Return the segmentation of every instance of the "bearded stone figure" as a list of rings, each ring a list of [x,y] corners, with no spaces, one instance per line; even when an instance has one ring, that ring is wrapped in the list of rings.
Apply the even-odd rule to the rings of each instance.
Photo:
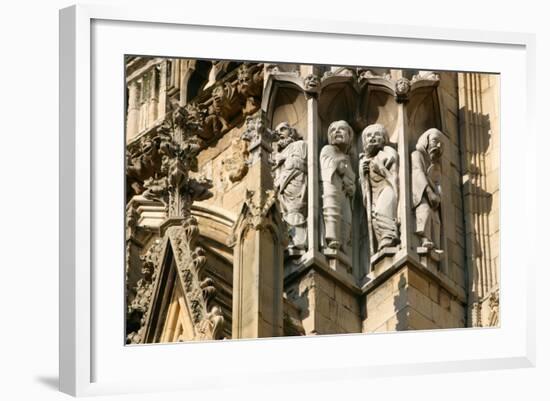
[[[396,246],[399,242],[399,232],[397,216],[398,196],[398,172],[399,156],[395,149],[388,145],[388,134],[384,126],[380,124],[374,124],[366,127],[362,134],[363,153],[360,154],[359,165],[359,173],[364,205],[366,210],[369,228],[369,236],[371,236],[371,252],[381,250],[387,247]],[[376,239],[376,247],[372,240],[372,230]]]
[[[441,191],[440,187],[441,167],[440,159],[443,151],[442,142],[443,133],[436,128],[431,128],[422,134],[418,140],[416,148],[411,155],[412,185],[412,199],[416,217],[416,228],[415,232],[420,238],[422,247],[432,250],[438,253],[442,253],[440,240],[441,232],[440,213]]]
[[[326,245],[329,249],[342,250],[348,254],[351,244],[352,201],[355,191],[355,174],[352,169],[349,153],[353,139],[353,131],[351,127],[346,121],[341,120],[332,122],[328,129],[328,144],[323,147],[320,154],[320,163],[322,186],[322,203]]]
[[[300,137],[297,131],[290,126],[288,122],[282,122],[276,128],[274,133],[277,140],[274,147],[273,159],[274,163],[274,185],[283,218],[288,228],[289,240],[288,250],[291,255],[303,254],[307,247],[307,144]]]

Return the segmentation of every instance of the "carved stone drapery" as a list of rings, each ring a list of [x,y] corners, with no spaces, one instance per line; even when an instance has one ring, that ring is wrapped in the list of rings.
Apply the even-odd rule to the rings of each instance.
[[[399,243],[399,226],[397,212],[399,193],[399,181],[398,177],[399,165],[399,157],[396,150],[388,144],[388,135],[384,126],[380,124],[373,124],[365,128],[362,134],[363,152],[359,156],[359,173],[362,191],[363,203],[366,210],[367,221],[369,228],[370,250],[372,255],[376,251],[395,246]],[[376,240],[376,247],[374,243],[374,236]]]
[[[340,250],[349,255],[351,243],[351,224],[352,220],[351,209],[351,201],[355,192],[355,174],[352,168],[349,153],[353,139],[353,128],[344,120],[331,123],[328,129],[328,144],[323,147],[320,154],[320,173],[322,184],[322,190],[323,212],[326,244],[329,249]]]
[[[440,214],[441,192],[440,188],[441,166],[440,160],[443,150],[441,141],[443,135],[439,130],[432,128],[423,133],[418,140],[416,148],[411,155],[412,193],[412,204],[415,211],[416,223],[415,233],[421,238],[421,247],[428,251],[434,251],[434,253],[430,252],[431,256],[443,253],[441,246],[441,221]]]
[[[306,250],[307,244],[307,144],[300,137],[296,130],[290,126],[288,122],[283,122],[277,126],[274,132],[277,139],[273,148],[273,159],[274,187],[280,207],[283,219],[288,228],[289,244],[288,248],[289,254],[294,255],[303,254]]]

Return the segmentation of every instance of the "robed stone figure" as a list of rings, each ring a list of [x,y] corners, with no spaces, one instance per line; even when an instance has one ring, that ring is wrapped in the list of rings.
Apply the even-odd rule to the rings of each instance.
[[[399,157],[397,151],[389,145],[387,130],[380,124],[373,124],[368,126],[363,130],[362,137],[363,153],[360,154],[359,163],[359,171],[363,202],[366,210],[371,244],[371,253],[375,250],[379,251],[385,248],[397,245],[400,241],[397,215],[398,197],[398,175]],[[376,246],[372,241],[372,230],[376,239]]]
[[[325,239],[327,247],[336,250],[340,249],[349,254],[351,243],[352,200],[355,192],[355,174],[352,169],[349,153],[353,139],[353,128],[345,121],[341,120],[332,122],[328,129],[328,144],[323,147],[320,154],[320,163],[322,186],[322,204],[325,233]]]
[[[443,133],[437,129],[431,128],[421,135],[411,156],[412,184],[412,198],[416,219],[416,227],[415,232],[420,238],[422,247],[436,251],[441,253],[441,227],[440,214],[441,192],[440,185],[441,169],[442,141]]]
[[[301,138],[296,130],[290,126],[288,122],[283,122],[276,127],[274,133],[277,140],[274,147],[273,159],[274,165],[274,184],[283,219],[287,225],[289,237],[289,244],[288,249],[290,254],[302,254],[306,249],[307,243],[307,144]]]

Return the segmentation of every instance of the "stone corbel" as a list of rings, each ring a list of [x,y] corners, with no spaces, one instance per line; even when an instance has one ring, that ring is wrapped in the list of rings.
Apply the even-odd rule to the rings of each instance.
[[[321,80],[318,75],[312,74],[310,74],[305,77],[304,76],[303,85],[303,89],[308,96],[316,96],[320,93],[321,85]]]

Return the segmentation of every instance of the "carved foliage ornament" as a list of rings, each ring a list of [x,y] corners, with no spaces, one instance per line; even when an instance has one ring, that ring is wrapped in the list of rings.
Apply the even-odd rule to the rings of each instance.
[[[261,64],[242,64],[239,69],[236,80],[225,82],[211,89],[211,96],[202,103],[191,103],[183,107],[176,104],[167,104],[173,110],[168,113],[161,127],[148,133],[135,142],[128,145],[126,173],[130,191],[128,196],[143,194],[148,188],[147,197],[162,198],[167,184],[164,179],[167,173],[161,174],[161,170],[165,171],[171,169],[176,173],[179,164],[184,168],[188,162],[193,160],[196,152],[205,147],[209,143],[229,131],[232,127],[241,122],[243,117],[258,111],[263,87],[263,71]],[[179,161],[166,161],[166,156],[172,160],[177,152],[192,152],[184,157],[179,157]],[[179,131],[178,135],[174,136],[173,131]],[[166,148],[161,149],[161,145]]]
[[[197,172],[197,155],[203,149],[204,143],[197,135],[188,130],[182,128],[181,124],[187,124],[180,116],[186,113],[179,113],[175,118],[166,120],[158,132],[159,152],[162,156],[161,171],[144,182],[145,191],[142,195],[148,199],[159,200],[168,205],[169,216],[173,217],[186,216],[190,214],[190,206],[193,201],[206,199],[212,195],[209,191],[212,185],[209,179],[197,178],[190,178],[189,172]]]
[[[248,226],[255,230],[266,229],[269,223],[268,215],[269,211],[277,199],[274,190],[269,190],[264,193],[257,195],[252,191],[247,190],[245,203],[247,207],[247,211],[245,219],[245,226]]]
[[[156,240],[146,253],[140,257],[142,264],[142,268],[141,272],[142,276],[138,281],[134,289],[135,297],[128,306],[127,313],[127,330],[131,332],[127,336],[127,343],[134,344],[141,343],[144,339],[145,323],[149,314],[154,287],[154,283],[158,274],[159,268],[159,255],[162,247],[161,240]]]
[[[218,339],[222,336],[224,320],[220,307],[213,302],[217,291],[211,278],[205,277],[204,270],[207,261],[203,247],[195,245],[198,237],[198,226],[195,217],[187,217],[181,226],[173,226],[168,228],[166,233],[167,239],[172,245],[178,274],[181,279],[182,287],[190,308],[190,316],[195,328],[195,339]],[[127,336],[127,342],[134,344],[143,343],[147,322],[152,309],[152,296],[154,292],[154,288],[158,283],[157,277],[160,271],[159,240],[142,258],[143,262],[143,278],[139,280],[136,289],[136,296],[129,308],[128,312],[139,317],[138,328]]]
[[[272,208],[276,203],[276,195],[274,190],[258,191],[246,190],[245,199],[239,216],[233,227],[233,231],[227,242],[228,246],[234,246],[241,235],[250,229],[255,230],[265,230],[270,228],[274,222],[272,213]],[[281,242],[286,246],[286,239]]]
[[[219,339],[223,330],[224,319],[221,313],[221,309],[212,302],[217,292],[212,279],[204,276],[204,268],[207,261],[203,247],[195,245],[198,235],[198,223],[194,217],[189,217],[184,223],[183,227],[170,227],[167,233],[175,247],[176,264],[182,278],[184,290],[190,305],[191,315],[196,331],[196,339]]]

